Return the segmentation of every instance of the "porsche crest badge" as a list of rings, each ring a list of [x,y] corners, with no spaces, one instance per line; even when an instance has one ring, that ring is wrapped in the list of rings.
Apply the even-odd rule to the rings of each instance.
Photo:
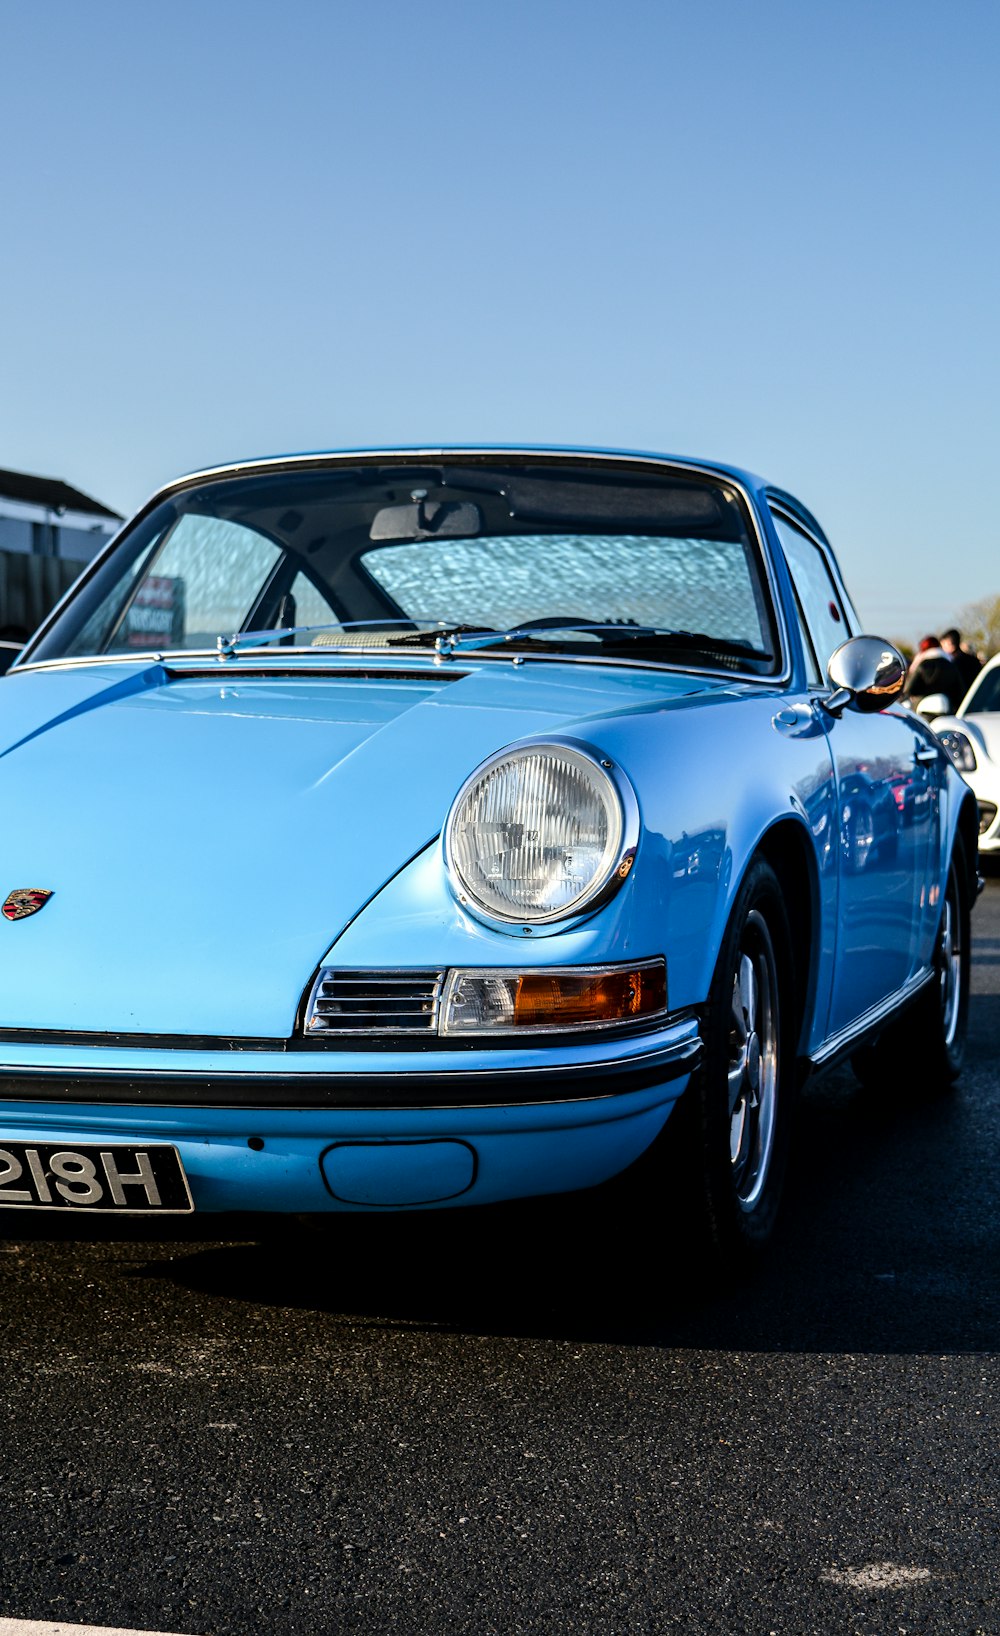
[[[52,890],[40,889],[15,889],[9,893],[0,908],[5,918],[14,921],[32,915],[42,908],[52,895]]]

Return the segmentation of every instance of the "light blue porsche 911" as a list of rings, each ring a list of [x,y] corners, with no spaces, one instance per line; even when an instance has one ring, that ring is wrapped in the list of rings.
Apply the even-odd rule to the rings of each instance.
[[[797,1090],[807,1074],[850,1056],[866,1080],[899,1079],[910,1061],[944,1085],[961,1067],[968,990],[969,916],[977,885],[977,803],[924,721],[898,706],[904,663],[886,642],[863,634],[820,525],[792,496],[734,468],[654,456],[558,450],[419,449],[311,455],[240,463],[182,478],[156,495],[82,576],[2,681],[3,915],[0,942],[0,1208],[124,1213],[390,1211],[464,1206],[595,1186],[636,1164],[635,1184],[653,1204],[683,1182],[693,1231],[728,1265],[740,1264],[769,1238],[782,1192]]]

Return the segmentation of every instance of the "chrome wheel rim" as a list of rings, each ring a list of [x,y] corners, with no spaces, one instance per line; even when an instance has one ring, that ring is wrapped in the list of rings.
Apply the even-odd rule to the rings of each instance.
[[[937,957],[943,1030],[946,1047],[951,1047],[956,1035],[961,1007],[962,989],[962,952],[957,884],[953,872],[949,876],[938,939]]]
[[[756,1205],[765,1186],[772,1153],[777,1107],[779,1059],[777,973],[773,947],[765,919],[756,911],[751,911],[743,930],[733,981],[729,1043],[728,1087],[730,1154],[734,1192],[741,1207],[749,1211]]]

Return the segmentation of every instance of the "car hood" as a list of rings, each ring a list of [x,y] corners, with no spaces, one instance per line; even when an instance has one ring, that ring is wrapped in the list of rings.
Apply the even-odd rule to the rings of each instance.
[[[52,892],[42,911],[17,921],[0,920],[0,1028],[168,1035],[288,1038],[299,1001],[317,965],[343,928],[400,868],[436,837],[459,785],[484,756],[525,735],[572,730],[600,740],[600,720],[725,685],[714,679],[584,665],[493,662],[331,667],[327,673],[269,672],[236,662],[226,669],[112,664],[16,671],[0,684],[0,800],[3,804],[0,901],[17,888]]]

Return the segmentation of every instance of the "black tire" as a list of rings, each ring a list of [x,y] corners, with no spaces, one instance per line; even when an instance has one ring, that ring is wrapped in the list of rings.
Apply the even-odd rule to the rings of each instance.
[[[792,988],[792,941],[781,889],[775,873],[763,858],[755,859],[745,877],[724,936],[710,990],[704,1025],[705,1050],[702,1066],[664,1132],[671,1154],[673,1183],[682,1190],[684,1214],[712,1265],[727,1276],[745,1270],[772,1236],[786,1175],[796,1088]]]
[[[933,957],[936,978],[923,989],[917,1001],[883,1031],[877,1041],[857,1052],[851,1060],[856,1074],[866,1087],[883,1094],[903,1087],[910,1096],[916,1082],[928,1093],[949,1088],[960,1075],[965,1053],[971,965],[971,902],[964,847],[957,836],[950,864]]]

